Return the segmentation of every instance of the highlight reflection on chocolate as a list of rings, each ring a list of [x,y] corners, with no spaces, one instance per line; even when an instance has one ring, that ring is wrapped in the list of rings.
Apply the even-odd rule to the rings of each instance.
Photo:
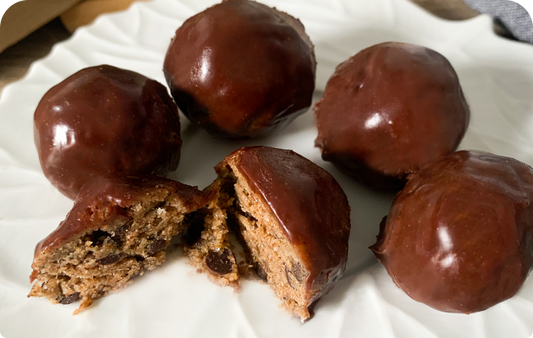
[[[464,98],[458,78],[450,63],[442,55],[428,48],[403,43],[387,42],[364,49],[338,66],[327,84],[324,97],[315,106],[318,129],[318,136],[314,144],[321,149],[323,159],[331,162],[339,169],[365,183],[380,188],[400,188],[405,182],[406,175],[417,171],[420,167],[454,151],[463,137],[469,122],[469,108]]]
[[[188,19],[177,31],[168,49],[164,64],[164,73],[173,97],[187,118],[213,134],[231,138],[250,137],[263,135],[284,127],[310,107],[314,88],[316,65],[313,46],[300,21],[287,14],[254,1],[242,0],[227,0]]]
[[[80,70],[49,90],[42,98],[35,112],[34,119],[34,129],[35,141],[43,171],[50,182],[69,198],[74,199],[83,184],[95,176],[111,173],[119,173],[127,175],[148,174],[163,174],[176,169],[179,163],[181,144],[179,116],[175,105],[164,86],[157,82],[137,73],[106,65],[101,65]]]
[[[421,169],[419,173],[409,177],[406,186],[396,197],[387,219],[383,222],[377,243],[370,248],[385,267],[395,284],[415,300],[442,311],[468,313],[481,311],[513,296],[522,285],[533,265],[533,168],[514,159],[481,152],[461,151],[447,156]]]

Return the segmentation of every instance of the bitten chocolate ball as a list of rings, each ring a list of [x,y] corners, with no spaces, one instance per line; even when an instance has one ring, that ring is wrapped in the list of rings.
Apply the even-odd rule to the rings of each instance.
[[[420,167],[454,151],[463,137],[468,126],[470,113],[457,76],[450,63],[440,54],[428,48],[404,43],[387,42],[364,49],[338,66],[326,86],[324,98],[315,105],[318,133],[315,145],[321,149],[323,159],[331,162],[342,171],[369,185],[380,188],[401,188],[405,183],[405,176],[418,171]]]
[[[533,168],[514,159],[481,152],[460,151],[445,157],[421,169],[419,173],[409,177],[405,188],[396,196],[391,210],[379,234],[377,243],[370,248],[385,267],[395,284],[415,300],[442,311],[468,313],[484,310],[513,296],[522,285],[532,267],[533,261]]]
[[[240,234],[249,249],[252,259],[251,265],[255,266],[260,277],[266,280],[291,313],[300,317],[303,322],[311,317],[314,302],[327,293],[341,277],[346,267],[350,229],[350,208],[345,194],[334,178],[326,171],[307,159],[289,150],[266,147],[245,147],[227,156],[216,168],[221,186],[232,205],[226,207],[228,218],[237,224]]]
[[[80,306],[74,313],[75,315],[92,304],[94,300],[101,298],[130,284],[134,278],[154,269],[165,261],[166,255],[165,249],[169,246],[174,236],[186,230],[189,225],[187,221],[188,217],[207,204],[211,196],[193,187],[158,176],[126,177],[115,177],[111,175],[97,177],[83,186],[79,193],[72,209],[60,225],[36,246],[30,281],[35,282],[28,297],[45,297],[53,303],[68,304],[81,300]]]
[[[194,123],[206,129],[210,133],[231,138],[239,138],[265,135],[277,129],[284,127],[310,107],[314,88],[316,65],[313,46],[300,21],[287,14],[254,1],[242,0],[226,0],[188,19],[177,31],[168,49],[164,63],[164,72],[173,97],[184,114]]]
[[[179,161],[182,141],[180,135],[180,124],[177,108],[163,85],[140,74],[106,65],[82,69],[49,90],[42,98],[34,114],[34,129],[35,141],[44,175],[68,198],[74,199],[82,186],[94,176],[111,173],[119,173],[127,175],[148,174],[164,174],[177,168]]]

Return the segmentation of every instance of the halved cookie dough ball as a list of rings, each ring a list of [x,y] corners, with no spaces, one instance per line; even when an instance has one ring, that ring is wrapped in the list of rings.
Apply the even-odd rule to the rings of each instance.
[[[290,312],[305,321],[311,317],[313,304],[333,287],[334,283],[340,279],[345,269],[347,260],[350,229],[350,208],[345,194],[334,178],[326,171],[307,159],[289,150],[266,147],[245,147],[227,156],[216,168],[226,201],[232,202],[226,208],[228,222],[235,224],[251,256],[251,265],[255,266],[260,277],[266,280]]]
[[[136,276],[142,275],[145,271],[152,270],[164,262],[166,256],[165,251],[173,237],[187,229],[190,216],[207,205],[212,197],[190,186],[158,176],[128,177],[99,176],[88,183],[81,189],[72,209],[63,222],[48,236],[36,245],[30,281],[35,282],[28,297],[45,297],[53,303],[68,304],[81,300],[81,303],[75,314],[90,306],[94,300],[101,298],[130,284]]]

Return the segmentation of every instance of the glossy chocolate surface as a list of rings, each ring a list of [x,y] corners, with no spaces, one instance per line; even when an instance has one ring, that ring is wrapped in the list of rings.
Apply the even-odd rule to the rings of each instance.
[[[533,265],[533,168],[513,159],[480,152],[461,151],[447,156],[420,170],[418,174],[410,176],[405,187],[396,197],[388,217],[379,234],[377,243],[371,248],[385,267],[395,283],[412,298],[441,311],[469,313],[483,310],[511,297],[519,290]]]
[[[260,136],[285,126],[310,107],[314,88],[316,65],[313,46],[305,32],[302,24],[291,16],[254,1],[242,0],[227,0],[188,19],[176,32],[167,52],[164,64],[164,72],[172,94],[179,107],[190,120],[213,134],[233,138]]]
[[[206,204],[210,197],[196,188],[160,176],[141,176],[137,177],[131,176],[107,176],[97,177],[83,186],[79,193],[72,209],[66,217],[55,230],[38,244],[35,249],[35,255],[61,245],[75,237],[81,236],[102,226],[117,223],[126,223],[133,217],[128,212],[127,208],[141,202],[157,197],[162,200],[172,194],[179,199],[184,208],[193,211]]]
[[[405,182],[406,175],[417,171],[420,167],[454,151],[464,135],[469,121],[469,109],[462,92],[457,75],[451,65],[442,55],[428,48],[403,43],[389,42],[369,47],[339,65],[327,84],[324,97],[315,107],[318,129],[318,136],[314,144],[321,149],[323,159],[331,162],[341,170],[367,184],[382,188],[400,188]]]
[[[127,175],[150,174],[164,174],[177,168],[179,162],[181,143],[179,117],[176,106],[163,85],[140,74],[106,65],[82,69],[50,89],[42,98],[35,112],[34,119],[34,129],[35,141],[43,171],[50,182],[69,198],[74,199],[83,184],[96,176],[111,173],[121,173]]]
[[[323,285],[331,284],[342,276],[347,260],[350,229],[350,208],[345,194],[337,182],[327,171],[293,151],[267,147],[245,147],[231,154],[218,166],[223,166],[229,162],[233,162],[250,186],[268,205],[279,222],[288,239],[298,250],[310,274],[307,280],[308,289],[313,290],[324,288],[324,293],[329,289]]]

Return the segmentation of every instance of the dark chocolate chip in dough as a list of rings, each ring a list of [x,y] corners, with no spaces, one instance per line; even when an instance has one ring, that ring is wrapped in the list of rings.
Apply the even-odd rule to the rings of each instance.
[[[296,262],[295,264],[293,261],[292,270],[290,269],[285,265],[285,272],[287,280],[290,286],[294,289],[296,289],[295,285],[293,285],[294,281],[294,279],[299,283],[301,284],[304,278],[304,271],[302,271],[302,268],[300,262]]]
[[[293,263],[292,273],[296,279],[301,284],[304,278],[304,272],[302,269],[300,262],[295,262],[297,263]]]
[[[163,239],[158,239],[151,243],[150,246],[149,251],[150,251],[152,255],[153,255],[162,250],[166,246],[167,242]]]
[[[267,279],[268,275],[266,271],[265,266],[267,266],[266,262],[262,264],[258,262],[256,262],[255,265],[255,269],[258,276],[260,278],[265,281],[269,280]]]
[[[130,229],[131,225],[133,222],[133,220],[131,220],[129,221],[123,225],[117,228],[114,232],[114,236],[120,236],[124,234]]]
[[[121,259],[123,255],[119,254],[113,254],[98,260],[96,262],[102,265],[109,265],[113,264],[117,262]]]
[[[292,270],[291,272],[285,264],[285,273],[288,284],[294,289],[296,289],[296,288],[291,281],[292,278],[295,278],[290,276],[292,275],[293,277]]]
[[[121,248],[124,243],[124,242],[120,236],[114,236],[110,238],[115,242],[117,248]]]
[[[206,266],[212,271],[217,274],[222,275],[229,274],[232,270],[232,266],[233,266],[232,262],[229,257],[230,253],[226,248],[221,252],[210,251],[207,255],[205,259]]]
[[[73,303],[79,300],[80,298],[80,294],[78,291],[67,296],[65,296],[59,301],[60,303],[65,305]]]

